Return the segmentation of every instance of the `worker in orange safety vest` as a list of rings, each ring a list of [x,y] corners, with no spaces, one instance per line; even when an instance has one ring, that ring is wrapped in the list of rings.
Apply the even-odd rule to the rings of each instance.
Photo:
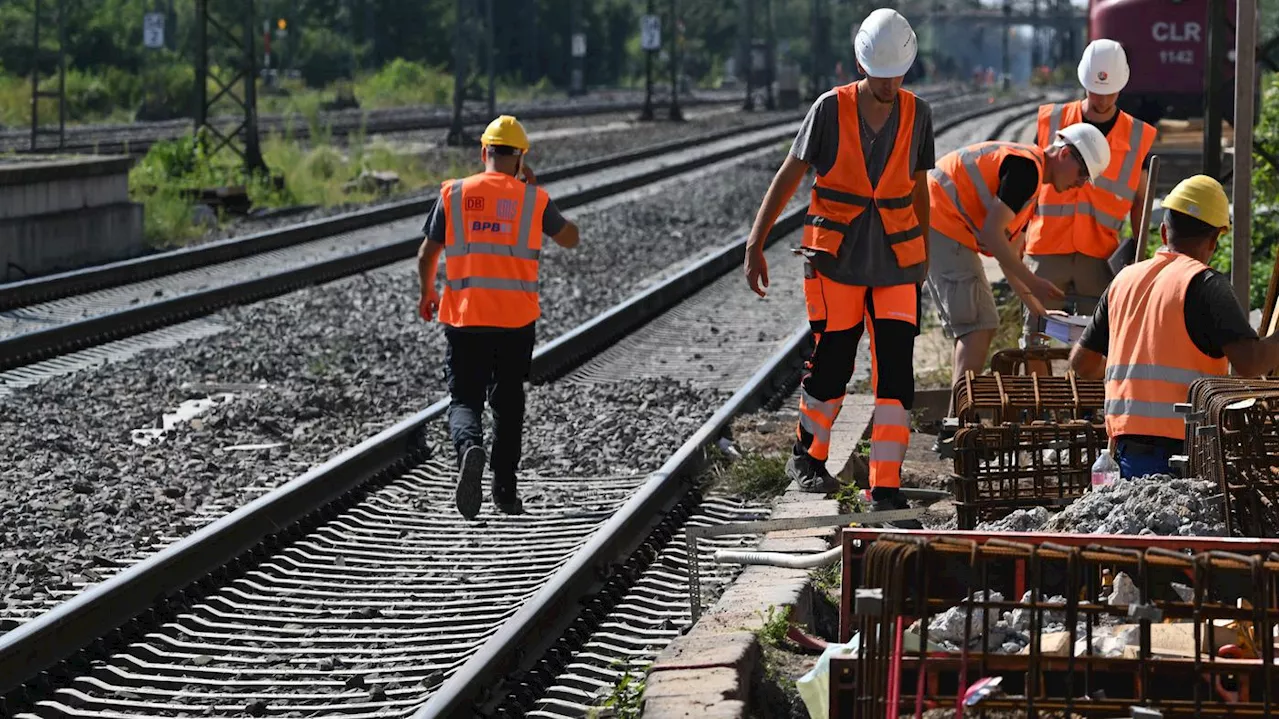
[[[484,173],[443,182],[440,197],[424,228],[426,236],[417,256],[421,286],[420,315],[429,322],[438,310],[448,346],[444,370],[451,397],[447,418],[460,469],[454,496],[459,512],[474,519],[482,504],[482,481],[486,457],[483,442],[482,418],[486,394],[496,421],[491,462],[493,503],[503,513],[518,513],[523,509],[516,488],[525,405],[524,383],[528,378],[540,310],[538,280],[543,233],[567,249],[579,243],[578,226],[562,216],[524,160],[530,144],[524,128],[514,117],[503,115],[489,124],[481,138]],[[442,297],[436,291],[438,259],[444,253],[446,280]]]
[[[1123,47],[1114,40],[1100,39],[1088,44],[1078,65],[1077,78],[1086,92],[1085,99],[1064,104],[1043,104],[1038,111],[1038,143],[1047,145],[1059,129],[1083,122],[1098,128],[1106,138],[1111,158],[1107,168],[1089,184],[1061,192],[1048,185],[1041,187],[1037,208],[1026,230],[1026,263],[1035,275],[1050,281],[1076,300],[1076,313],[1091,314],[1113,275],[1107,261],[1120,245],[1119,235],[1126,216],[1132,229],[1138,226],[1146,202],[1145,191],[1149,154],[1157,135],[1155,128],[1118,109],[1117,100],[1131,75]],[[1040,343],[1044,318],[1028,311],[1025,315],[1023,345]],[[1048,311],[1064,308],[1064,301],[1051,299],[1042,304]]]
[[[869,464],[872,508],[877,511],[908,508],[900,486],[902,465],[910,435],[910,411],[914,398],[913,349],[918,330],[920,286],[926,275],[926,232],[930,214],[924,174],[934,165],[934,137],[930,105],[900,86],[916,55],[916,37],[906,19],[891,9],[878,9],[863,21],[855,38],[855,54],[864,79],[828,91],[814,103],[761,204],[749,237],[744,265],[749,287],[763,297],[768,286],[768,269],[763,248],[771,227],[811,166],[816,172],[803,233],[804,294],[815,345],[801,382],[800,414],[787,474],[804,491],[826,494],[839,486],[826,468],[832,428],[840,411],[863,331],[870,337],[872,382],[875,402]],[[916,520],[905,520],[895,526],[919,528]]]
[[[1173,407],[1188,400],[1190,384],[1198,378],[1227,375],[1229,361],[1240,375],[1259,376],[1275,370],[1280,362],[1280,339],[1275,332],[1260,340],[1235,296],[1229,279],[1206,265],[1229,224],[1228,199],[1220,184],[1209,176],[1197,175],[1180,182],[1161,203],[1166,212],[1160,231],[1165,245],[1149,260],[1124,268],[1110,285],[1069,358],[1072,367],[1080,377],[1105,380],[1105,408],[1108,433],[1114,441],[1122,478],[1170,473],[1169,457],[1184,453],[1185,420]]]
[[[1023,230],[1034,212],[1040,187],[1047,183],[1062,191],[1077,187],[1100,175],[1109,162],[1109,150],[1099,129],[1088,124],[1078,124],[1060,130],[1048,148],[1009,142],[982,142],[945,155],[927,177],[932,208],[929,244],[928,288],[941,317],[944,333],[955,340],[952,383],[960,380],[968,371],[982,372],[999,320],[995,299],[979,254],[994,256],[1010,284],[1026,306],[1043,315],[1043,301],[1063,298],[1063,293],[1054,284],[1031,273],[1020,259]],[[939,437],[934,449],[944,455],[949,454],[952,429],[948,427]]]

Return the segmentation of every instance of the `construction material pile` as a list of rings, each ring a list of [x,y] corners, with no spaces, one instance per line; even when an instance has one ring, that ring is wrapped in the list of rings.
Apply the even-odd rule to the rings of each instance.
[[[999,520],[978,525],[979,531],[1032,532],[1036,531],[1093,534],[1115,534],[1181,536],[1224,536],[1226,532],[1222,514],[1221,494],[1212,482],[1191,478],[1176,478],[1165,475],[1152,475],[1118,482],[1112,485],[1089,491],[1059,513],[1053,514],[1043,507],[1018,510]]]
[[[1038,598],[1036,611],[1026,607],[1001,612],[985,610],[981,605],[1005,601],[999,591],[973,593],[970,601],[976,604],[968,621],[969,650],[1003,654],[1027,654],[1030,650],[1033,614],[1039,614],[1038,624],[1041,637],[1041,652],[1051,656],[1065,656],[1070,640],[1065,611],[1047,608],[1056,605],[1065,607],[1066,597],[1059,595]],[[1076,624],[1074,654],[1117,657],[1132,653],[1139,640],[1138,625],[1119,616],[1105,614],[1095,617],[1091,628],[1085,620]],[[930,618],[927,638],[930,648],[956,652],[965,645],[966,616],[970,610],[966,601]],[[1123,571],[1117,573],[1110,587],[1104,587],[1096,600],[1101,604],[1117,607],[1127,607],[1141,603],[1139,589],[1131,577]],[[1175,582],[1169,586],[1181,601],[1192,601],[1192,588]],[[909,634],[920,635],[920,622],[916,621],[908,630]],[[1020,603],[1027,606],[1031,600],[1030,590],[1023,594]],[[1190,637],[1190,631],[1185,638],[1180,635],[1172,639],[1179,641]],[[1190,626],[1177,625],[1180,632]]]

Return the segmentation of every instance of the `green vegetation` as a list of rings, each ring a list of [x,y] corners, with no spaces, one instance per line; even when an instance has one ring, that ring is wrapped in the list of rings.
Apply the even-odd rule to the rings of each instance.
[[[646,673],[649,665],[641,666],[633,675],[631,666],[626,667],[623,674],[599,707],[589,709],[587,715],[588,719],[597,719],[606,716],[616,719],[640,719],[643,712],[643,698]]]
[[[727,492],[750,499],[765,499],[779,496],[784,492],[790,481],[785,472],[787,457],[781,454],[771,454],[765,455],[749,452],[734,461],[716,447],[709,452],[709,457],[712,461],[708,471],[715,485]]]
[[[842,563],[836,562],[812,570],[810,574],[811,580],[818,589],[829,596],[838,597],[840,589]]]
[[[423,160],[383,142],[365,143],[359,135],[350,138],[350,147],[338,147],[327,140],[327,128],[319,127],[305,146],[287,136],[270,136],[262,142],[265,163],[284,181],[281,188],[269,177],[245,174],[237,156],[227,151],[212,156],[213,139],[203,134],[155,144],[130,172],[129,182],[133,200],[143,203],[147,238],[155,246],[178,246],[202,234],[206,229],[193,203],[193,192],[202,188],[243,187],[254,207],[278,207],[296,205],[328,206],[373,200],[381,194],[375,184],[355,182],[365,171],[392,171],[399,177],[395,192],[412,191],[438,182],[445,177],[466,174],[468,168],[452,162],[442,169],[430,169]]]
[[[780,611],[772,605],[767,609],[767,614],[757,612],[763,620],[763,625],[755,631],[756,637],[763,647],[777,648],[783,646],[790,624],[791,606],[784,606]]]

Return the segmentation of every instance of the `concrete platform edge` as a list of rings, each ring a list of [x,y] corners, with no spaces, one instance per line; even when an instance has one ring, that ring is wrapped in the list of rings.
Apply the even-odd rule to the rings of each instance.
[[[792,608],[792,622],[813,631],[809,571],[763,566],[747,566],[688,632],[672,641],[657,657],[647,675],[642,718],[647,719],[746,719],[751,708],[752,683],[760,668],[761,650],[755,631],[762,627],[771,609]],[[836,527],[803,531],[772,532],[762,536],[756,550],[817,553],[834,546]],[[804,493],[793,482],[774,503],[773,519],[839,514],[838,501],[819,495]],[[862,425],[840,428],[854,437],[846,444],[851,454],[871,417],[866,411]],[[847,401],[871,403],[869,396],[850,396]],[[849,465],[849,458],[839,464]]]

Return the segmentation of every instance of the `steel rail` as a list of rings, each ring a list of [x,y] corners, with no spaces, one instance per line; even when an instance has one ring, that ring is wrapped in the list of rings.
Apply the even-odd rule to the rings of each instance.
[[[366,228],[430,212],[436,203],[436,197],[422,197],[393,202],[338,215],[204,244],[0,285],[0,310],[7,310],[31,304],[121,285],[263,253],[338,234]],[[539,181],[544,183],[557,181],[607,168],[613,165],[637,161],[792,122],[794,118],[773,118],[726,131],[718,131],[647,146],[549,169],[539,174]]]
[[[91,659],[108,653],[254,565],[259,559],[350,505],[417,456],[420,428],[443,415],[448,400],[440,400],[293,480],[0,637],[0,694],[6,697],[0,711],[12,713],[34,701],[65,678],[88,670]],[[479,699],[489,706],[502,700],[512,670],[526,668],[542,654],[531,650],[561,639],[553,630],[575,617],[580,604],[557,600],[569,595],[583,596],[606,579],[613,561],[641,541],[660,520],[652,515],[678,502],[690,471],[702,460],[702,449],[737,412],[756,406],[794,379],[788,362],[799,363],[810,331],[804,326],[658,471],[647,485],[575,557],[440,690],[420,714],[465,707]],[[717,277],[711,267],[732,268],[746,245],[744,237],[536,350],[531,374],[539,378],[555,377],[612,342],[624,326],[638,327]],[[800,226],[805,210],[798,208],[781,216],[767,240],[768,245]],[[989,107],[951,120],[941,130],[1005,107]]]
[[[20,155],[91,151],[96,154],[118,154],[143,155],[153,144],[179,139],[190,132],[191,119],[177,121],[160,121],[144,125],[142,133],[135,138],[111,138],[110,133],[139,132],[138,125],[89,125],[68,127],[68,134],[75,133],[62,148],[39,148],[33,151],[29,145],[29,133],[0,135],[0,152],[12,150]],[[436,113],[424,112],[424,106],[405,108],[324,111],[320,122],[327,122],[332,135],[341,137],[356,133],[392,133],[449,128],[452,120],[451,112],[446,110]],[[602,101],[565,106],[519,106],[499,108],[499,112],[518,115],[523,119],[552,119],[638,111],[643,107],[643,100],[619,102]],[[297,138],[309,138],[312,130],[306,119],[299,115],[267,115],[259,118],[260,133],[288,132]],[[732,97],[702,97],[682,98],[681,103],[689,106],[726,105],[741,101],[736,94]],[[463,116],[463,124],[472,125],[489,121],[486,112],[468,111]],[[227,131],[239,122],[232,115],[214,119]],[[93,139],[97,134],[107,134],[103,138]]]
[[[251,279],[179,295],[170,299],[145,304],[0,339],[0,372],[69,351],[136,334],[165,325],[209,314],[221,308],[286,293],[307,286],[328,281],[413,257],[421,242],[421,235],[415,235],[409,238]],[[691,159],[685,159],[580,190],[557,198],[557,207],[568,209],[686,172],[703,165],[767,146],[777,141],[784,133],[771,134]]]

